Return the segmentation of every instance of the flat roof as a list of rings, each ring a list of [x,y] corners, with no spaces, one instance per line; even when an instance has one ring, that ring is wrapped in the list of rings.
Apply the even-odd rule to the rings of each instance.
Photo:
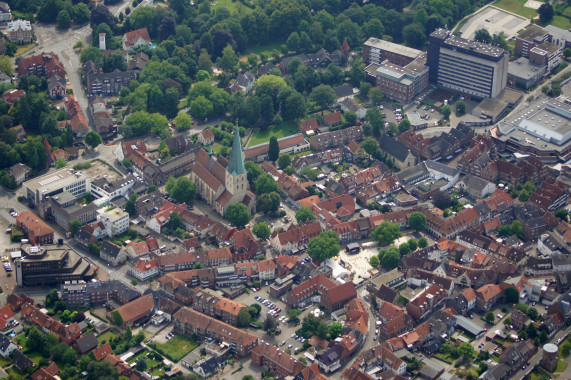
[[[422,51],[401,45],[395,43],[372,37],[365,42],[365,45],[369,46],[383,50],[390,51],[397,54],[409,57],[414,59],[423,53]]]
[[[535,38],[545,36],[543,35],[547,34],[547,30],[534,24],[532,24],[527,28],[525,29],[516,36],[519,38],[527,41],[531,41]]]
[[[49,193],[55,190],[68,186],[72,184],[86,179],[89,180],[89,176],[81,171],[75,171],[70,168],[64,168],[32,179],[23,183],[25,186],[35,191],[36,190]]]
[[[426,125],[427,123],[427,121],[421,118],[420,114],[415,112],[409,112],[411,113],[406,113],[407,119],[410,121],[411,125],[415,126],[422,125]]]
[[[517,60],[513,62],[509,63],[508,70],[508,74],[520,78],[528,80],[543,72],[544,67],[540,65],[535,64],[531,62],[526,58],[522,57]]]
[[[491,57],[499,57],[505,53],[504,49],[491,45],[451,35],[445,40],[445,44],[451,46],[468,50],[472,51]]]
[[[456,315],[456,324],[463,329],[473,335],[476,336],[480,334],[485,331],[482,327],[478,325],[471,320],[464,317],[460,315]]]

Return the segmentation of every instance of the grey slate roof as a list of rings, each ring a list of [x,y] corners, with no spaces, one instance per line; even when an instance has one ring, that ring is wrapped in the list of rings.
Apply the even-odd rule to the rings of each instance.
[[[121,251],[121,247],[109,241],[104,241],[100,249],[101,253],[105,254],[105,255],[110,257],[115,258],[118,256]]]
[[[424,161],[424,163],[429,169],[441,172],[442,173],[449,176],[454,176],[458,174],[459,170],[440,163],[432,160],[428,160]]]
[[[353,92],[353,88],[349,85],[347,84],[343,84],[343,85],[336,87],[332,88],[335,93],[337,98],[340,98],[350,96],[354,94]]]
[[[378,139],[380,149],[392,156],[399,161],[404,162],[409,153],[409,149],[402,144],[391,137],[384,135]]]
[[[92,331],[78,339],[76,342],[80,354],[84,354],[87,353],[97,347],[98,343],[98,342],[93,331]]]

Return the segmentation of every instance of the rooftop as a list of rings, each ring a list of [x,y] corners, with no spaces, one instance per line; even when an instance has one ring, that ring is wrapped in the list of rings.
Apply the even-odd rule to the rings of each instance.
[[[370,46],[373,48],[375,48],[388,51],[414,59],[420,55],[423,54],[422,51],[391,42],[371,37],[365,43],[366,46]]]
[[[36,177],[24,183],[24,186],[32,190],[41,192],[42,193],[48,193],[70,185],[79,181],[89,179],[88,175],[80,171],[75,171],[70,168],[64,168],[51,173]]]

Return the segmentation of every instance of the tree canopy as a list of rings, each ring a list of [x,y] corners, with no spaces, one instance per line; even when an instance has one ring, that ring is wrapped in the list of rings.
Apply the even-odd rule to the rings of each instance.
[[[239,228],[243,227],[250,221],[251,215],[248,209],[244,204],[240,203],[236,203],[229,206],[226,211],[225,216],[232,224]]]
[[[324,231],[314,238],[309,241],[307,249],[308,255],[314,260],[321,262],[329,258],[336,256],[340,252],[339,238],[337,234],[333,231]]]
[[[371,239],[378,242],[382,245],[389,245],[393,243],[395,239],[399,238],[402,235],[399,228],[398,224],[393,223],[385,221],[375,228],[371,234]]]

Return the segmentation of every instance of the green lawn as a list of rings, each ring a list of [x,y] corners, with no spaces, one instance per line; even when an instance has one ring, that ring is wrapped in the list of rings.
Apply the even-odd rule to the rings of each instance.
[[[274,136],[279,139],[288,136],[298,133],[298,125],[294,122],[284,122],[279,125],[270,127],[263,131],[258,130],[253,134],[248,146],[253,146],[264,143],[269,141],[272,136]]]
[[[34,351],[30,351],[32,352],[25,352],[26,356],[28,356],[36,365],[37,366],[39,365],[39,361],[44,357],[42,355]]]
[[[153,359],[149,359],[147,360],[146,361],[147,365],[147,369],[148,367],[149,369],[154,367],[155,366],[161,362],[158,361]]]
[[[555,372],[559,373],[563,372],[567,369],[568,365],[568,363],[564,360],[559,360],[557,366],[555,370]]]
[[[212,147],[212,149],[213,153],[218,155],[223,147],[223,145],[215,143]],[[206,150],[208,153],[208,148]]]
[[[22,379],[23,380],[27,379],[27,375],[23,374],[14,367],[12,366],[7,371],[9,376],[11,376],[11,379],[18,380]]]
[[[248,48],[252,53],[260,55],[262,52],[266,52],[266,53],[271,55],[271,54],[273,50],[277,50],[281,52],[281,47],[282,43],[278,42],[275,42],[264,45],[261,45],[253,47]]]
[[[175,335],[173,338],[165,343],[151,343],[151,346],[175,363],[179,361],[185,356],[197,347],[199,344],[191,339],[181,335]]]
[[[6,358],[0,357],[0,367],[4,368],[11,364],[11,362],[10,360]]]
[[[571,21],[569,18],[562,16],[555,15],[551,23],[551,25],[567,30],[571,28]]]
[[[26,342],[27,338],[28,337],[24,334],[22,334],[16,337],[15,337],[14,341],[18,344],[23,347],[25,347]]]
[[[223,7],[227,7],[230,13],[233,14],[236,12],[242,13],[245,12],[252,12],[252,9],[243,5],[239,0],[235,1],[229,0],[216,0],[213,2],[214,4],[212,7],[213,10]]]
[[[101,345],[103,340],[104,340],[107,342],[109,342],[111,338],[114,338],[118,335],[110,331],[106,333],[97,337],[97,340],[100,345]]]
[[[126,362],[130,364],[135,362],[138,358],[143,357],[149,352],[145,350],[144,351],[140,351],[142,352],[138,354],[128,360],[128,361]]]
[[[517,14],[529,19],[533,18],[537,16],[537,11],[531,8],[528,8],[523,5],[528,1],[526,0],[500,0],[493,4],[493,5],[497,7]]]

